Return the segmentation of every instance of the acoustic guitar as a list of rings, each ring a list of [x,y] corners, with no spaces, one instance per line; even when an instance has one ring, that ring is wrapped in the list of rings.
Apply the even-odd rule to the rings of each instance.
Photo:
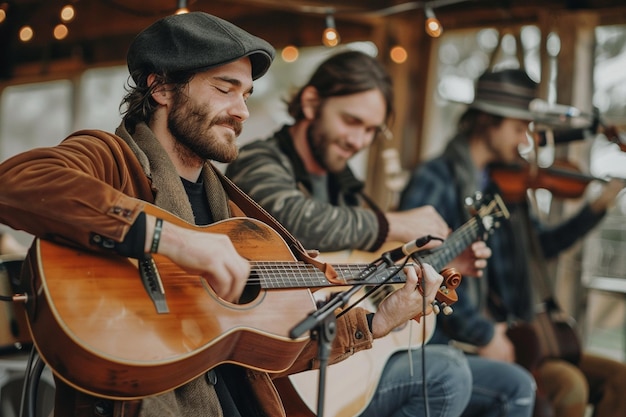
[[[310,289],[340,285],[404,283],[405,277],[385,268],[364,278],[353,274],[354,269],[320,267],[297,259],[280,234],[263,222],[250,218],[233,218],[204,227],[195,226],[148,203],[146,211],[178,225],[203,232],[227,234],[240,254],[251,261],[251,275],[239,303],[229,303],[219,298],[202,277],[188,274],[166,257],[156,254],[141,261],[113,255],[104,255],[59,245],[40,239],[36,240],[24,265],[23,273],[28,300],[25,304],[28,327],[40,356],[58,377],[71,386],[86,393],[112,399],[131,399],[159,394],[182,385],[221,363],[231,363],[269,372],[282,372],[290,367],[309,340],[309,335],[295,338],[290,337],[290,330],[317,308]],[[451,294],[442,295],[446,300]]]
[[[435,314],[430,314],[419,320],[411,320],[395,329],[388,335],[375,341],[370,349],[361,351],[353,357],[331,365],[326,369],[325,414],[332,416],[355,416],[366,407],[374,393],[377,382],[389,357],[396,351],[419,348],[430,339],[434,331],[436,321]],[[293,395],[290,388],[294,389],[296,394],[304,403],[299,404],[312,412],[304,415],[314,416],[316,412],[319,380],[319,370],[312,370],[287,376],[292,386],[278,385],[281,394]],[[374,312],[384,298],[398,287],[393,284],[386,284],[380,290],[367,295],[368,288],[362,289],[351,298],[355,302],[361,300],[358,305]],[[331,259],[344,262],[340,265],[355,262],[366,263],[374,260],[378,254],[362,251],[353,251],[344,255],[339,253],[327,254],[323,253],[319,256],[326,261]],[[341,290],[341,287],[320,289],[313,294],[318,299],[324,299],[331,296],[332,292]]]
[[[291,330],[317,308],[311,289],[342,285],[374,285],[405,282],[403,275],[383,269],[368,275],[366,281],[349,270],[342,277],[340,268],[326,267],[298,260],[280,233],[261,221],[250,218],[233,218],[203,227],[193,226],[174,215],[147,203],[145,211],[177,225],[202,232],[227,234],[240,254],[251,261],[251,275],[239,303],[229,303],[219,298],[202,277],[188,274],[166,257],[156,254],[140,261],[113,255],[107,255],[59,245],[40,239],[36,240],[23,266],[23,285],[28,296],[24,305],[29,331],[40,356],[57,376],[69,385],[86,393],[112,399],[131,399],[154,395],[177,388],[222,363],[231,363],[268,372],[281,372],[289,368],[309,341],[309,336],[290,338]],[[461,252],[461,248],[448,245],[445,250],[433,250],[428,259],[435,268],[446,258],[448,250]],[[451,303],[457,295],[452,291],[439,289],[436,298]],[[467,227],[483,230],[482,219]]]
[[[324,397],[324,415],[331,417],[352,417],[358,415],[367,407],[375,392],[379,379],[390,356],[398,352],[421,348],[431,338],[435,329],[436,317],[433,313],[418,322],[413,320],[396,329],[386,336],[375,341],[371,349],[361,351],[352,357],[327,367]],[[492,197],[487,196],[476,201],[475,216],[455,231],[439,246],[431,250],[423,250],[416,253],[416,257],[423,263],[429,263],[439,271],[478,238],[483,238],[500,224],[499,219],[510,217],[508,211],[499,194]],[[313,413],[317,411],[319,376],[319,370],[312,370],[288,376],[291,387],[284,381],[280,380],[279,390],[287,396],[298,395],[306,407]],[[367,252],[355,250],[321,253],[321,258],[334,264],[343,260],[350,263],[370,261],[378,255]],[[373,312],[383,297],[390,292],[389,285],[384,286],[383,291],[363,299],[362,305]],[[406,370],[416,374],[422,372],[420,368]],[[315,293],[324,293],[335,290],[333,287]],[[392,245],[386,244],[382,251],[389,250]],[[456,277],[455,289],[460,281],[460,277]],[[361,298],[362,294],[354,296]]]

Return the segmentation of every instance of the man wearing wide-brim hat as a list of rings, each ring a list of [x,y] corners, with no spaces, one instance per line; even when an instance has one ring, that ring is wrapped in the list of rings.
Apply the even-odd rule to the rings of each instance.
[[[532,320],[536,298],[531,278],[540,265],[533,253],[532,239],[535,235],[540,243],[535,245],[542,258],[555,257],[596,225],[602,218],[622,185],[610,184],[598,199],[584,206],[580,212],[565,222],[548,230],[532,220],[525,197],[517,204],[507,202],[510,220],[500,219],[500,225],[488,235],[487,242],[492,251],[484,279],[464,279],[458,290],[459,299],[453,315],[439,317],[433,343],[461,342],[465,346],[475,346],[468,360],[473,376],[473,394],[464,416],[532,416],[535,396],[535,384],[529,371],[516,364],[515,348],[507,336],[507,323],[512,320]],[[460,118],[456,134],[439,157],[424,162],[417,167],[401,197],[400,208],[405,209],[429,204],[434,206],[452,228],[457,228],[472,216],[465,205],[466,199],[480,192],[487,197],[500,191],[488,171],[492,164],[525,163],[519,152],[533,146],[528,134],[528,125],[535,117],[529,109],[531,101],[537,97],[537,84],[520,68],[485,72],[476,82],[474,99]],[[532,370],[542,394],[546,394],[557,417],[583,416],[588,400],[596,404],[596,411],[605,417],[626,414],[626,397],[617,394],[626,382],[626,368],[623,364],[584,354],[578,367],[562,361],[550,361],[540,368]],[[588,386],[585,378],[594,375]],[[613,406],[621,411],[607,411]]]

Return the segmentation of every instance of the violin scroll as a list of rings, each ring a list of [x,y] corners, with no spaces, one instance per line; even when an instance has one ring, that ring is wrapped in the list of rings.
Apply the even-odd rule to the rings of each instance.
[[[432,311],[436,314],[443,312],[444,315],[450,315],[453,311],[451,305],[458,301],[458,296],[455,289],[460,285],[463,276],[454,268],[446,268],[441,271],[443,281],[435,296],[435,300],[432,304]],[[412,319],[419,322],[421,317],[425,314],[422,313]],[[423,296],[423,288],[421,285],[417,287]]]
[[[452,313],[452,309],[451,305],[457,301],[458,301],[458,296],[456,292],[456,289],[460,284],[462,277],[460,273],[455,268],[445,268],[441,273],[443,280],[442,284],[436,295],[436,302],[438,302],[443,309],[444,316]]]

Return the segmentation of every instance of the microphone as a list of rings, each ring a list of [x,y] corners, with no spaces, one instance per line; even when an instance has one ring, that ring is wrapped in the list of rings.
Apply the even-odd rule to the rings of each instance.
[[[551,142],[555,144],[566,143],[574,141],[583,140],[593,134],[592,129],[590,128],[579,128],[575,129],[568,129],[552,130],[552,140],[548,140],[549,131],[543,131],[535,132],[534,134],[536,137],[538,146],[544,146]]]
[[[405,257],[410,255],[418,251],[422,247],[432,240],[438,240],[443,241],[443,239],[434,237],[430,235],[428,235],[417,239],[413,241],[408,242],[403,245],[389,251],[384,252],[381,257],[384,260],[389,260],[394,263]]]
[[[573,118],[582,116],[583,112],[575,107],[561,104],[551,103],[541,99],[533,99],[529,104],[529,110],[536,115],[541,116]]]
[[[544,146],[550,143],[558,144],[581,140],[585,140],[596,135],[601,124],[597,109],[594,108],[593,118],[589,126],[574,128],[566,128],[537,131],[533,133],[535,137],[538,146]]]

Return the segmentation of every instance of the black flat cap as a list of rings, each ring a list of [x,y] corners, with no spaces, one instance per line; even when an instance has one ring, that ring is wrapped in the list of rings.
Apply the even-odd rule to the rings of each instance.
[[[204,12],[192,12],[187,14],[172,15],[159,20],[138,34],[131,44],[127,54],[127,63],[131,76],[137,70],[159,73],[163,71],[172,72],[196,70],[206,70],[226,64],[247,56],[250,58],[252,66],[252,78],[257,79],[266,73],[270,66],[276,52],[268,42],[251,34],[229,22]]]

